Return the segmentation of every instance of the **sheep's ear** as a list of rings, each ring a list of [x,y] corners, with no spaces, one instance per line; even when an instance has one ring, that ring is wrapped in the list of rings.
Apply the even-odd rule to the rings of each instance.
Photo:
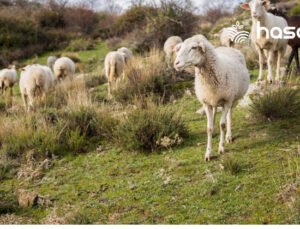
[[[269,6],[271,4],[269,0],[263,0],[262,2],[264,6]]]
[[[250,6],[249,3],[242,3],[240,6],[241,8],[246,10],[250,10]]]
[[[206,48],[203,42],[199,42],[198,45],[201,51],[204,53],[206,52]]]
[[[173,49],[173,52],[176,53],[178,53],[182,46],[182,43],[177,44]]]

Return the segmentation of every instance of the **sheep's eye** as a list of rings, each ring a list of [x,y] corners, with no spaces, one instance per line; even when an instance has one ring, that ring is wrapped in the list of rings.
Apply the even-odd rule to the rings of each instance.
[[[190,49],[194,50],[197,49],[197,46],[195,46]]]

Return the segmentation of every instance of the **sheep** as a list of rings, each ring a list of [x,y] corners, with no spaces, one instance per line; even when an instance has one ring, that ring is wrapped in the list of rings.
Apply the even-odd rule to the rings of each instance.
[[[300,37],[296,36],[294,37],[296,38],[290,39],[288,40],[288,44],[291,48],[292,50],[290,54],[286,71],[287,76],[289,74],[292,61],[293,61],[294,58],[296,62],[297,72],[297,74],[300,74],[300,69],[299,56],[298,51],[300,47]],[[268,12],[273,14],[277,16],[280,16],[286,19],[289,27],[295,27],[297,31],[300,27],[300,16],[291,16],[289,17],[279,10],[275,8],[272,9],[269,9]]]
[[[172,62],[174,61],[176,53],[175,51],[178,44],[182,43],[182,41],[181,37],[177,36],[170,36],[166,41],[163,48],[166,56],[166,61],[168,65],[169,68],[173,67],[172,66]],[[179,45],[178,47],[180,47]]]
[[[57,59],[54,64],[53,69],[56,80],[61,80],[67,78],[73,79],[72,78],[75,73],[76,68],[75,64],[70,58],[66,57],[62,57],[58,59]]]
[[[248,89],[250,80],[249,74],[243,54],[238,50],[232,48],[224,47],[215,48],[203,35],[196,35],[184,41],[174,63],[174,67],[178,72],[190,66],[195,66],[195,90],[198,100],[203,104],[207,118],[207,132],[208,138],[207,143],[207,147],[205,155],[205,160],[208,161],[211,159],[212,147],[212,137],[214,126],[215,115],[218,107],[223,107],[220,123],[221,135],[220,134],[219,152],[220,154],[224,153],[226,120],[227,122],[226,142],[230,143],[232,142],[231,119],[232,108],[246,93]]]
[[[280,77],[280,67],[282,59],[286,51],[287,47],[288,40],[284,39],[275,39],[270,36],[267,39],[266,35],[266,31],[260,31],[259,35],[257,32],[259,22],[261,27],[266,27],[269,32],[275,27],[279,28],[283,31],[285,27],[289,26],[284,18],[276,16],[272,14],[267,12],[265,7],[269,4],[269,0],[252,0],[248,3],[244,3],[240,6],[244,9],[251,11],[252,19],[251,40],[254,44],[259,56],[259,69],[258,82],[262,81],[263,76],[264,54],[265,53],[267,57],[267,62],[268,70],[267,81],[272,84],[273,80],[272,65],[273,59],[275,59],[277,63],[276,72],[276,76],[275,80],[279,81]]]
[[[36,64],[32,65],[28,65],[24,68],[22,69],[21,74],[19,86],[20,86],[20,90],[25,108],[28,112],[34,110],[37,99],[44,99],[46,95],[46,94],[54,85],[54,76],[50,68],[49,67]]]
[[[105,58],[105,74],[108,80],[108,96],[111,97],[112,97],[112,93],[111,95],[112,90],[114,90],[118,88],[118,84],[121,78],[121,74],[123,73],[125,62],[125,55],[121,53],[116,51],[112,51],[107,54]]]
[[[220,37],[221,45],[225,46],[226,47],[234,47],[234,42],[232,38],[232,33],[236,32],[237,34],[237,30],[234,28],[223,28],[220,33]]]
[[[123,53],[123,54],[125,58],[125,63],[129,63],[128,62],[133,56],[132,51],[129,49],[125,47],[121,47],[123,48],[119,48],[117,51],[121,53]]]
[[[13,89],[12,89],[15,84],[18,80],[16,68],[16,66],[14,65],[10,66],[9,67],[9,68],[1,70],[0,73],[0,86],[1,94],[2,94],[8,89],[10,89],[10,94],[12,97],[13,93]]]
[[[57,57],[55,56],[49,56],[47,60],[47,66],[51,69],[53,69],[53,67],[57,59]]]

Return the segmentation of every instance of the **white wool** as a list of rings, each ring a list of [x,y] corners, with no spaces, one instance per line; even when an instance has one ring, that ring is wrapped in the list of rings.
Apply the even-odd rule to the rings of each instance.
[[[222,47],[215,49],[203,35],[197,35],[184,41],[177,55],[174,65],[175,69],[179,71],[190,66],[195,66],[195,70],[196,74],[195,79],[195,90],[197,98],[204,106],[208,120],[208,141],[205,159],[210,160],[212,148],[212,134],[214,127],[214,117],[218,106],[223,107],[222,115],[220,123],[221,131],[221,135],[219,147],[219,152],[224,153],[225,125],[227,118],[227,129],[226,140],[231,143],[232,139],[231,126],[231,111],[235,103],[245,95],[248,89],[250,80],[248,71],[243,54],[239,51],[232,48]]]
[[[113,51],[108,53],[105,58],[105,74],[108,80],[108,95],[111,96],[111,90],[114,90],[118,88],[118,84],[121,78],[121,76],[124,70],[125,60],[125,55],[117,51]]]
[[[74,76],[76,68],[75,64],[70,58],[66,57],[62,57],[58,59],[57,59],[54,64],[53,69],[56,80],[60,80],[66,78],[71,78]]]

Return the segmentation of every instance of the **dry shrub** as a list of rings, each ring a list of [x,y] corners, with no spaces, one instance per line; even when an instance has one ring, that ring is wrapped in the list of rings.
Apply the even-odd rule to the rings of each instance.
[[[184,92],[175,89],[175,81],[172,79],[176,76],[174,71],[168,69],[163,57],[162,52],[156,49],[152,49],[145,57],[140,56],[136,56],[127,66],[125,70],[125,80],[119,84],[118,90],[114,91],[114,95],[117,101],[124,103],[131,103],[138,99],[144,99],[150,96],[154,97],[158,100],[164,102],[170,101],[172,97],[181,95]]]
[[[252,104],[250,110],[252,114],[255,119],[267,120],[286,119],[296,117],[300,114],[300,93],[299,89],[294,89],[288,86],[286,87],[271,89],[266,89],[266,92],[263,94],[257,94],[252,97]]]
[[[168,107],[158,106],[153,103],[148,102],[147,106],[143,109],[137,109],[129,113],[125,119],[121,123],[118,127],[116,131],[116,136],[117,144],[126,149],[133,150],[141,150],[145,152],[152,152],[156,150],[167,148],[171,148],[175,146],[179,145],[183,142],[183,138],[187,136],[187,129],[182,119],[181,114],[176,108],[176,110]]]

